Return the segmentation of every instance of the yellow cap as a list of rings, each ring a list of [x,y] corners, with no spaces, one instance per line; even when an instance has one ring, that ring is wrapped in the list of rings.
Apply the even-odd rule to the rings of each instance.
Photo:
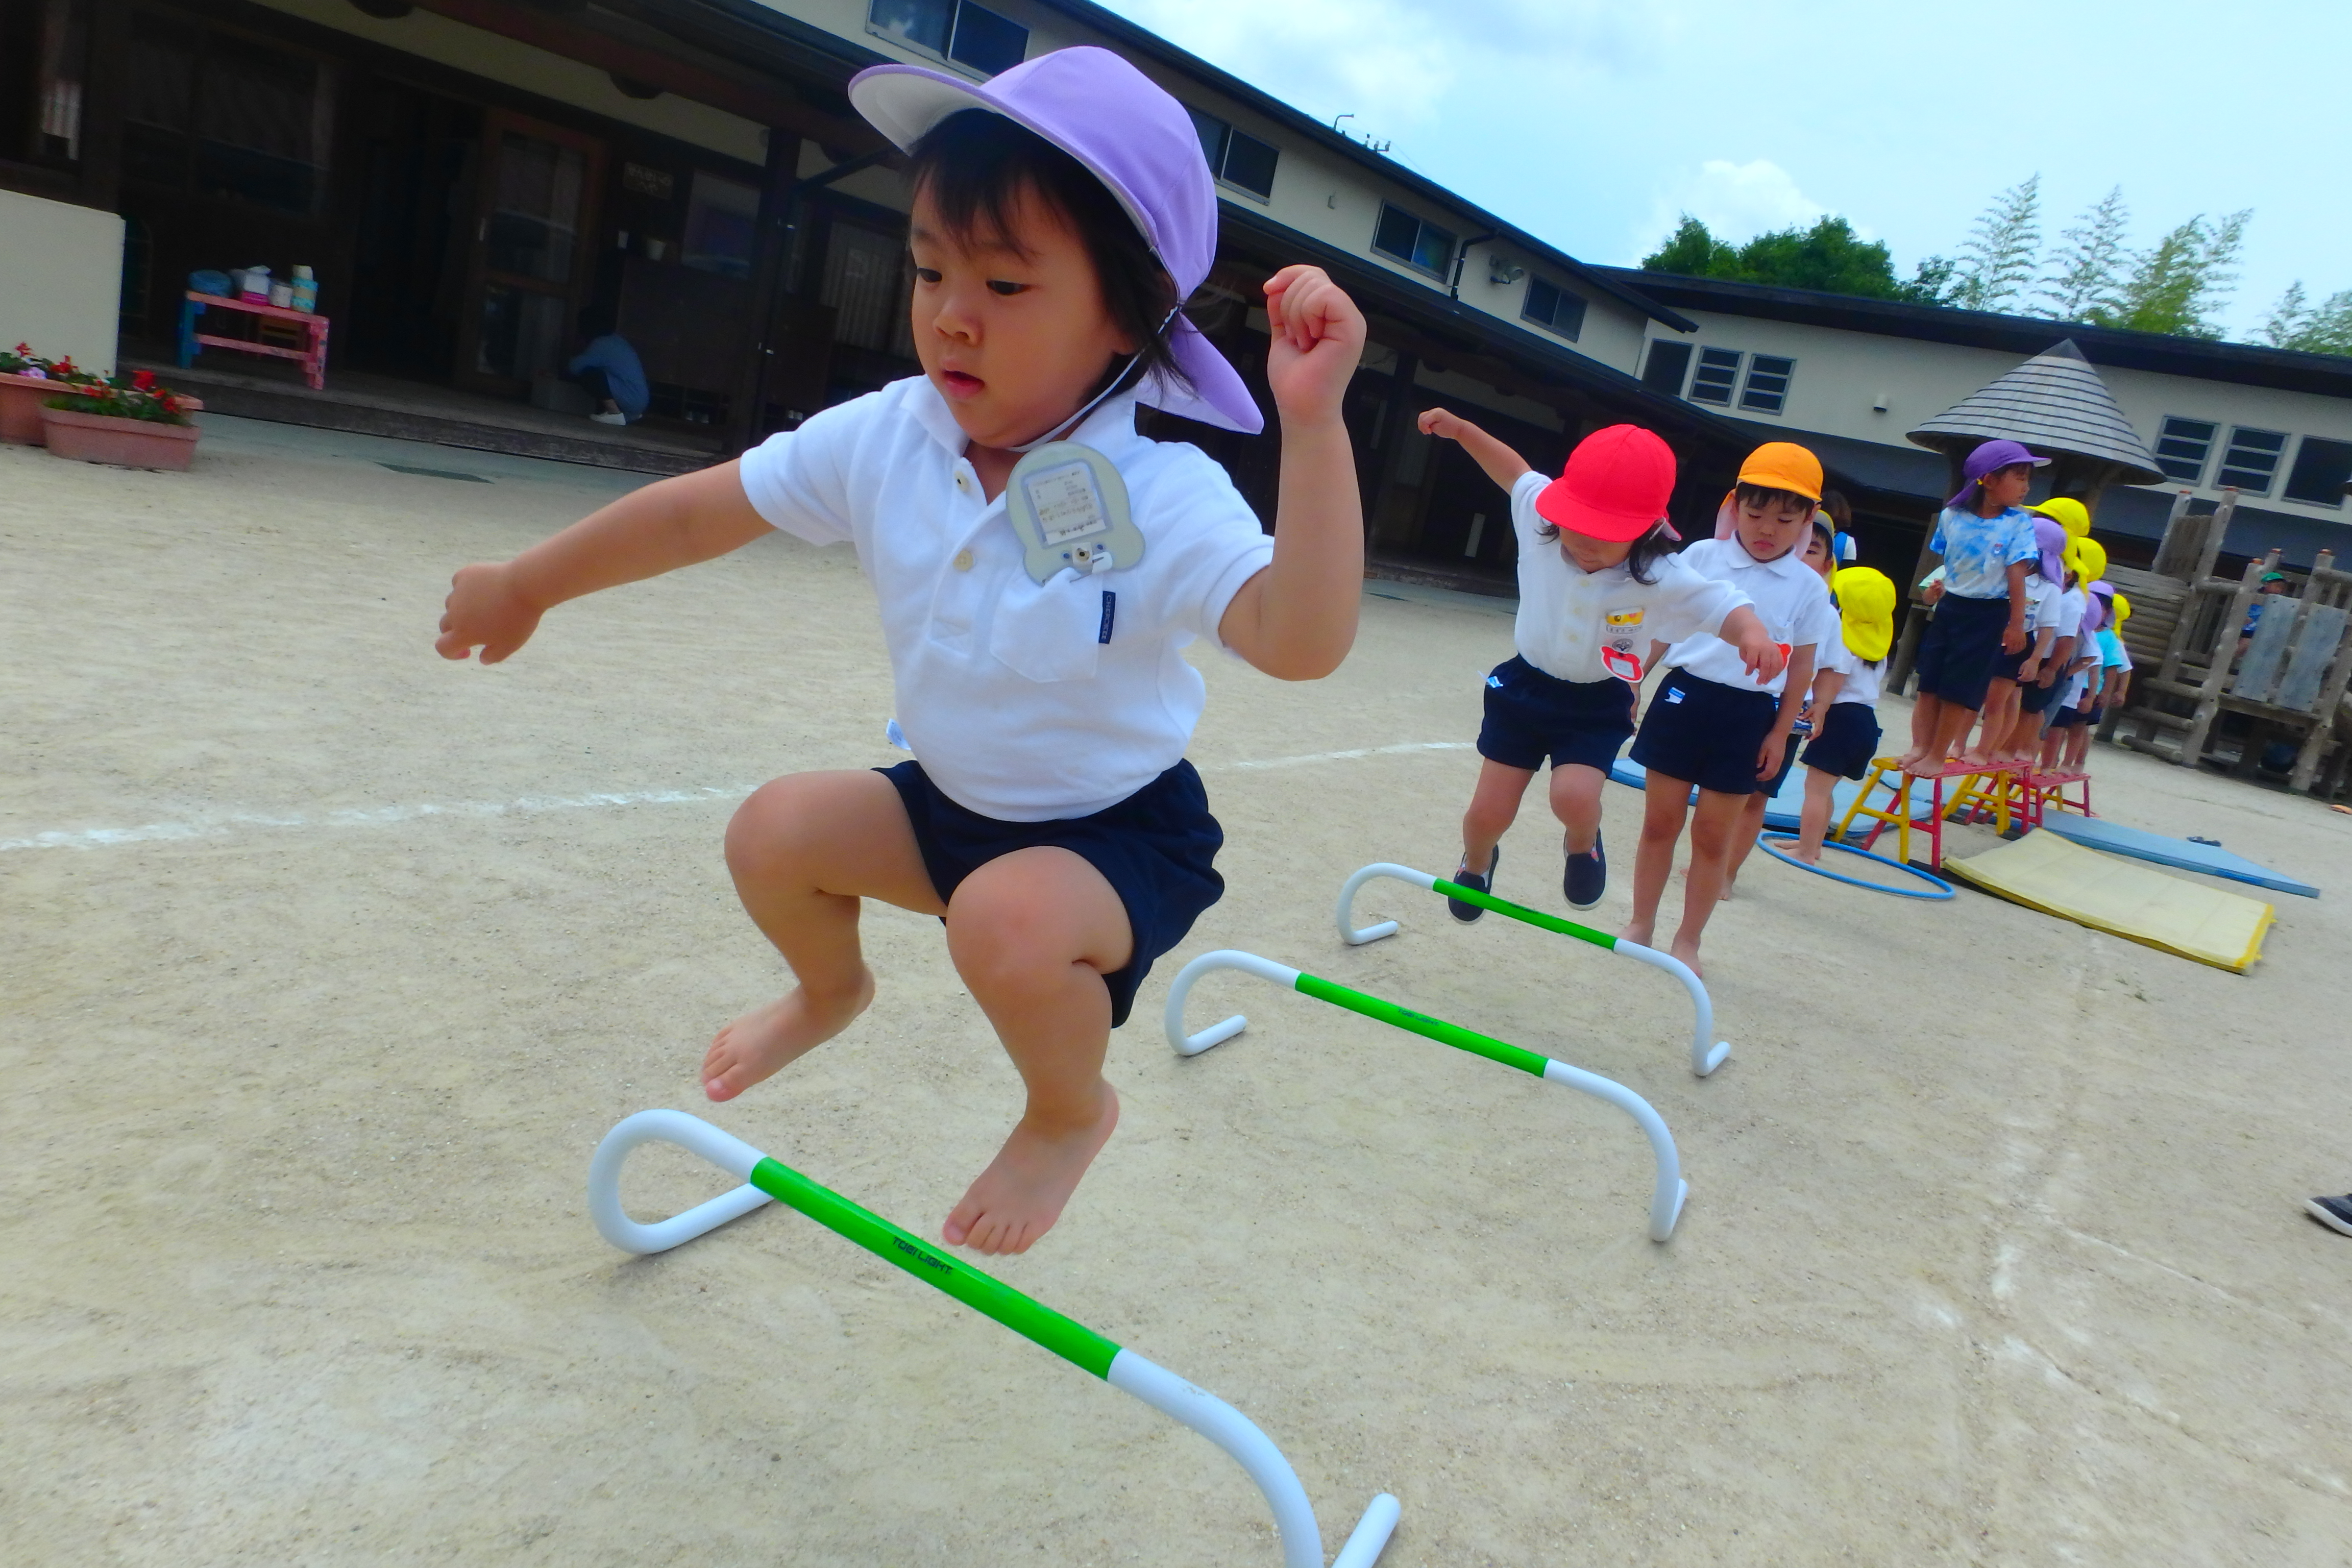
[[[2098,542],[2086,535],[2070,540],[2064,553],[2064,560],[2077,574],[2081,584],[2086,591],[2090,584],[2105,576],[2108,563],[2106,552]]]
[[[2091,520],[2088,511],[2079,500],[2063,497],[2055,497],[2028,510],[2060,522],[2071,538],[2086,538],[2090,532]]]
[[[1809,449],[1790,442],[1770,442],[1758,447],[1744,460],[1738,477],[1738,483],[1792,492],[1819,504],[1823,484],[1823,472],[1819,459]]]
[[[2118,593],[2112,595],[2111,602],[2115,626],[2119,629],[2125,621],[2128,619],[2132,613],[2132,607],[2126,596]]]
[[[1830,580],[1841,616],[1843,641],[1849,649],[1866,661],[1874,662],[1884,658],[1892,644],[1896,592],[1894,583],[1883,572],[1865,566],[1851,566],[1838,570]]]

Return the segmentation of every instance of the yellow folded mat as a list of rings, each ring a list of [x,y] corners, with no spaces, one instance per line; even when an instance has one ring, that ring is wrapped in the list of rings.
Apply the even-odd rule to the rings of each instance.
[[[2276,917],[2273,905],[2173,877],[2142,863],[2080,847],[2053,833],[2034,831],[2013,842],[1965,859],[1947,858],[1945,869],[2011,901],[2188,958],[2242,973],[2259,959],[2263,936]]]

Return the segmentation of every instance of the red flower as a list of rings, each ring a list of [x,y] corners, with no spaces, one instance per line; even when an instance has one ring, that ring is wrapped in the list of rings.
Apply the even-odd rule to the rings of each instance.
[[[133,378],[133,386],[138,390],[144,392],[152,390],[155,384],[155,377],[152,372],[142,369],[135,373]]]

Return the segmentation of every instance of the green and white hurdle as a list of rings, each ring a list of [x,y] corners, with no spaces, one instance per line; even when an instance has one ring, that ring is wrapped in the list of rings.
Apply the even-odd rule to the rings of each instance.
[[[1399,922],[1386,920],[1359,930],[1352,921],[1352,903],[1364,883],[1378,879],[1392,879],[1462,900],[1528,924],[1575,939],[1667,973],[1681,982],[1695,1006],[1696,1019],[1691,1051],[1691,1067],[1696,1076],[1706,1077],[1721,1065],[1731,1048],[1727,1041],[1709,1042],[1714,1022],[1710,998],[1702,982],[1685,963],[1668,954],[1576,922],[1532,910],[1424,872],[1392,863],[1373,863],[1349,876],[1339,897],[1336,919],[1341,939],[1351,945],[1362,945],[1397,933]]]
[[[934,1247],[694,1115],[656,1108],[626,1117],[606,1134],[593,1158],[589,1180],[590,1214],[603,1237],[625,1251],[643,1255],[668,1250],[771,1202],[780,1201],[887,1261],[1211,1439],[1243,1467],[1264,1495],[1274,1515],[1286,1568],[1325,1568],[1320,1530],[1308,1498],[1280,1450],[1246,1416],[1204,1390]],[[652,1141],[668,1142],[698,1155],[745,1184],[665,1221],[646,1226],[628,1218],[619,1199],[619,1175],[631,1151]],[[1375,1497],[1329,1568],[1371,1568],[1399,1521],[1400,1502],[1386,1492]]]
[[[1668,1128],[1645,1100],[1623,1085],[1570,1065],[1251,953],[1235,950],[1217,950],[1197,956],[1181,969],[1172,983],[1163,1019],[1171,1047],[1181,1056],[1197,1056],[1243,1032],[1247,1016],[1237,1014],[1194,1034],[1185,1033],[1183,1010],[1192,984],[1203,974],[1221,968],[1237,970],[1397,1027],[1576,1089],[1622,1110],[1639,1125],[1652,1147],[1655,1171],[1648,1234],[1657,1242],[1671,1237],[1687,1196],[1687,1183],[1681,1177],[1677,1152]]]

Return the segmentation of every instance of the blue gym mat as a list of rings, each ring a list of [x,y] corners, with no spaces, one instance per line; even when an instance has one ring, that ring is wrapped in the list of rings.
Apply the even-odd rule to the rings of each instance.
[[[2319,898],[2321,889],[2217,847],[2165,837],[2101,818],[2049,810],[2042,817],[2042,828],[2078,845],[2163,866],[2243,882],[2275,891],[2312,898]]]

